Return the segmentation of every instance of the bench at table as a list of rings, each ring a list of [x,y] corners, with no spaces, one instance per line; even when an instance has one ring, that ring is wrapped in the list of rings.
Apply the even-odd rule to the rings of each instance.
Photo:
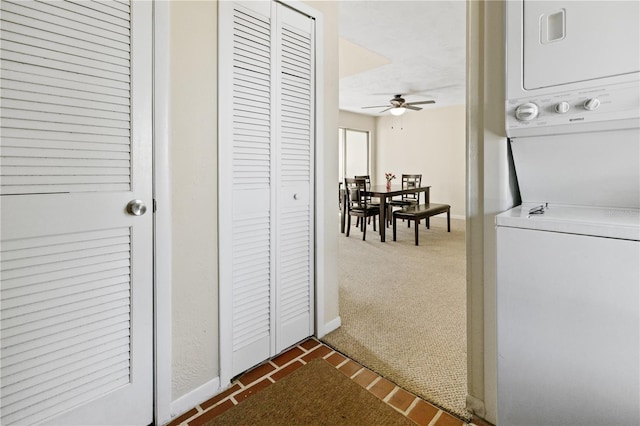
[[[450,205],[444,204],[427,203],[418,205],[410,206],[404,208],[393,212],[393,240],[396,241],[396,227],[397,219],[406,219],[415,221],[415,245],[418,245],[418,226],[421,219],[427,219],[427,228],[428,226],[428,219],[432,216],[444,213],[447,213],[447,231],[450,232]]]

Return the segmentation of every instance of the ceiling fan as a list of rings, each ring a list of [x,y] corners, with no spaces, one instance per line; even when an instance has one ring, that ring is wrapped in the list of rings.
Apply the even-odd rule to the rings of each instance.
[[[396,94],[394,98],[389,101],[389,105],[379,106],[371,106],[363,107],[363,109],[374,108],[385,108],[381,113],[389,111],[394,115],[399,116],[403,114],[407,109],[414,110],[418,111],[423,109],[415,105],[432,104],[436,101],[432,100],[413,102],[406,102],[401,94]]]

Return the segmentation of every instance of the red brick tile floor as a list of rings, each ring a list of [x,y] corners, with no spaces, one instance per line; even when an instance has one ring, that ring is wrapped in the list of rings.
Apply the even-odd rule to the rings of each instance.
[[[467,423],[399,387],[370,370],[313,338],[309,338],[276,357],[239,376],[228,389],[195,407],[171,421],[167,426],[198,426],[203,424],[284,377],[313,359],[321,357],[337,368],[342,373],[405,416],[421,426],[463,426]]]

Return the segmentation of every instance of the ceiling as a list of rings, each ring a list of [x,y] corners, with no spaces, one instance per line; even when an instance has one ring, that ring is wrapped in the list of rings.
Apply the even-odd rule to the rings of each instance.
[[[424,111],[407,111],[415,115],[434,108],[465,103],[466,37],[466,8],[464,0],[434,1],[427,0],[415,1],[362,1],[340,0],[339,6],[340,61],[339,109],[363,114],[378,115],[385,108],[373,109],[362,109],[363,106],[384,105],[396,94],[402,94],[408,103],[432,99],[437,102],[432,105],[422,105]]]

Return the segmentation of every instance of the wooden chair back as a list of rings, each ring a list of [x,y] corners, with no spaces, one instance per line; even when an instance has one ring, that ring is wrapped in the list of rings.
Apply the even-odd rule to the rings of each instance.
[[[365,180],[365,185],[366,191],[370,191],[371,187],[371,182],[370,175],[357,175],[353,177],[356,179],[361,179]],[[373,201],[370,195],[366,195],[367,200],[366,200],[368,205],[370,205],[374,204],[374,201],[378,202],[377,198]]]
[[[347,206],[349,211],[356,209],[366,209],[368,205],[366,193],[366,183],[365,179],[351,178],[345,178],[344,181],[345,189],[347,197]]]
[[[417,188],[421,186],[421,182],[422,174],[402,174],[402,188],[405,189]],[[414,203],[419,204],[420,192],[403,194],[402,195],[402,201],[405,201],[409,203]]]

